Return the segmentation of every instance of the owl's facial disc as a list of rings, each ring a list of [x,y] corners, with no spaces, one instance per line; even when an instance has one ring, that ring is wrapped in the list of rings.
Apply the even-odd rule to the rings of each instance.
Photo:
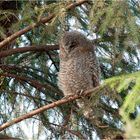
[[[69,42],[65,43],[65,49],[69,52],[70,52],[76,48],[77,46],[77,42],[71,41],[73,42]]]

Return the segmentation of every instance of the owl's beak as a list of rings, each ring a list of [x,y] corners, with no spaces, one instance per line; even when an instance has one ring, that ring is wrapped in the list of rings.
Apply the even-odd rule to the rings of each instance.
[[[68,53],[72,50],[70,50],[70,45],[66,45],[68,46],[65,46],[65,50],[67,54]]]

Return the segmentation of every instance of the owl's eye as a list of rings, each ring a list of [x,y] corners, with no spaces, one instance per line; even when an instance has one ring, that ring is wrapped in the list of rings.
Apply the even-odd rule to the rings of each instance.
[[[70,44],[72,45],[69,46],[70,49],[74,49],[75,48],[77,44],[74,42]]]
[[[70,48],[72,49],[76,46],[73,44],[69,46],[71,47]]]

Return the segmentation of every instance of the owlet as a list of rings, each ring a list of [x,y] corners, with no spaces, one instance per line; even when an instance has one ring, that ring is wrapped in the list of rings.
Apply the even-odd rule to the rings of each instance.
[[[100,71],[97,59],[95,53],[95,48],[90,40],[89,40],[82,34],[76,31],[72,31],[70,32],[66,32],[63,36],[60,41],[60,69],[58,77],[58,85],[59,87],[63,92],[65,96],[73,94],[76,94],[82,91],[84,91],[88,89],[92,89],[97,86],[99,85],[99,75]]]

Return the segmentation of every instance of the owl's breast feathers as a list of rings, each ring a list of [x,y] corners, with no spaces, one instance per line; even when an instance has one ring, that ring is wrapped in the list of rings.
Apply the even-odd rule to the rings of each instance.
[[[59,86],[60,88],[63,92],[65,96],[71,94],[76,94],[78,91],[90,89],[98,85],[99,83],[99,78],[98,80],[99,74],[99,72],[97,68],[98,67],[96,62],[96,58],[93,52],[92,52],[88,50],[84,51],[85,50],[81,49],[79,54],[78,52],[76,57],[76,54],[72,54],[75,56],[69,56],[70,58],[66,61],[62,59],[60,62],[59,82]]]
[[[78,32],[66,32],[66,33],[62,38],[60,42],[60,70],[58,78],[58,83],[59,87],[63,92],[65,96],[71,94],[76,94],[78,91],[90,89],[99,85],[99,66],[96,57],[94,48],[91,42],[85,36]]]

